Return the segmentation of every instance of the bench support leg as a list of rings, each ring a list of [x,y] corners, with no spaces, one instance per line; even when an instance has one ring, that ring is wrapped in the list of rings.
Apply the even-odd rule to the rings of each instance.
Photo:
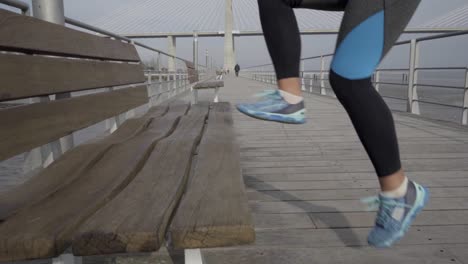
[[[193,104],[198,104],[198,91],[197,89],[193,89],[192,87],[193,102]]]
[[[218,103],[219,101],[219,89],[221,88],[217,87],[219,88],[215,88],[215,92],[214,103]]]
[[[199,249],[186,249],[185,251],[184,249],[185,259],[185,264],[202,264],[204,263],[203,258],[201,254],[201,250]]]
[[[53,259],[53,264],[82,264],[82,257],[75,257],[74,255],[70,254],[63,254],[58,257]]]

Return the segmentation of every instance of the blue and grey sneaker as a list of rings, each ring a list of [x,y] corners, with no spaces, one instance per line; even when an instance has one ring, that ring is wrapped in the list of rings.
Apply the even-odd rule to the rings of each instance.
[[[271,91],[266,91],[261,94],[261,100],[255,103],[247,104],[249,103],[237,104],[237,109],[241,112],[247,115],[255,118],[269,121],[273,121],[282,123],[295,124],[303,124],[306,122],[305,115],[305,106],[303,101],[297,104],[290,104],[283,99],[278,90],[273,90]]]
[[[368,237],[368,241],[369,245],[380,248],[385,248],[391,246],[405,235],[414,219],[426,205],[429,199],[429,194],[428,190],[415,182],[409,181],[408,184],[408,190],[405,197],[396,199],[388,198],[381,195],[364,199],[363,202],[367,203],[370,207],[369,209],[378,209],[375,227],[371,231]]]

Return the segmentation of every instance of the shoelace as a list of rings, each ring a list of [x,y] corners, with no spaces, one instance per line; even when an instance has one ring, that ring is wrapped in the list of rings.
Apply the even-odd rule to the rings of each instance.
[[[373,197],[369,197],[363,198],[362,197],[361,202],[367,205],[367,211],[373,211],[378,209],[381,205],[385,205],[393,207],[395,206],[398,207],[407,208],[411,208],[413,207],[404,203],[398,202],[394,200],[383,200],[378,196],[371,196]]]

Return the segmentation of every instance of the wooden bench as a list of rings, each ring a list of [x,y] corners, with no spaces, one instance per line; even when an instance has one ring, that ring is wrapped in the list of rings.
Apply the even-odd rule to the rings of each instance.
[[[198,101],[198,91],[204,89],[214,89],[215,93],[213,102],[219,102],[219,88],[224,87],[223,74],[217,71],[215,76],[210,77],[206,80],[200,81],[198,77],[199,75],[193,63],[187,61],[186,64],[188,71],[189,75],[194,77],[189,78],[190,83],[194,85],[191,86],[192,94],[192,102],[197,105]]]
[[[75,256],[156,251],[166,244],[171,248],[190,249],[239,245],[253,242],[255,236],[241,175],[239,151],[232,125],[231,106],[227,103],[193,105],[183,101],[173,101],[151,108],[140,117],[128,119],[112,134],[77,146],[69,150],[26,182],[0,195],[0,262],[50,258],[58,256],[70,248]],[[125,86],[116,90],[53,101],[47,101],[0,110],[0,160],[4,160],[57,140],[75,131],[146,104],[148,100],[147,89],[140,59],[133,45],[92,35],[0,9],[0,50],[8,52],[0,53],[0,102],[107,87]]]

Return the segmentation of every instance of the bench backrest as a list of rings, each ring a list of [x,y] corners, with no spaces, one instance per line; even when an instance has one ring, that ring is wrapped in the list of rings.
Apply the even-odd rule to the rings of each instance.
[[[97,36],[0,9],[0,103],[20,99],[61,94],[107,87],[126,86],[111,91],[95,93],[50,102],[47,97],[41,102],[0,110],[0,161],[56,140],[73,132],[128,111],[148,102],[147,88],[144,83],[146,80],[140,59],[134,45],[120,41]]]

